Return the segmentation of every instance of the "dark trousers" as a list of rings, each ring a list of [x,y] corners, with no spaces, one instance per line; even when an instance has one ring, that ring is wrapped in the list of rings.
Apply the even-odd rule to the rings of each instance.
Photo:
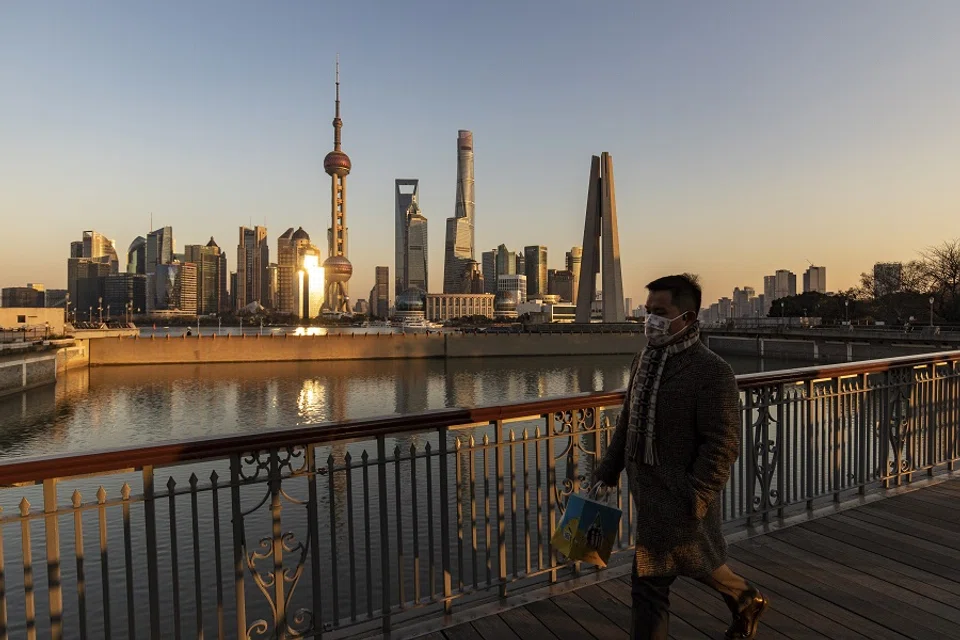
[[[675,580],[675,576],[661,577],[638,577],[635,567],[632,577],[632,611],[631,640],[667,640],[669,624],[669,599],[670,587]],[[698,580],[721,594],[732,614],[736,615],[740,610],[740,604],[744,599],[744,595],[750,588],[748,583],[724,564],[709,575]]]

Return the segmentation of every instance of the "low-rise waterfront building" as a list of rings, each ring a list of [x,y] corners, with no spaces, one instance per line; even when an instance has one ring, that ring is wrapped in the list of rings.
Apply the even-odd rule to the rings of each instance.
[[[494,294],[477,293],[475,294],[426,294],[426,319],[435,322],[442,322],[462,317],[477,316],[482,316],[490,318],[494,318]]]

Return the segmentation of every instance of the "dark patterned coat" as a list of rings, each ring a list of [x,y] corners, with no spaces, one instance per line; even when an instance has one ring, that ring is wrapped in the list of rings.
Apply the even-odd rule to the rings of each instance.
[[[597,478],[614,487],[626,463],[627,476],[637,512],[636,567],[640,576],[683,575],[693,577],[705,576],[726,562],[726,546],[721,530],[722,517],[719,496],[726,483],[739,452],[741,427],[738,387],[730,365],[699,342],[686,350],[670,357],[665,366],[658,393],[655,431],[659,466],[642,465],[642,443],[636,460],[624,460],[632,383],[628,389],[612,440],[597,470]],[[638,356],[631,369],[631,383],[640,360]]]

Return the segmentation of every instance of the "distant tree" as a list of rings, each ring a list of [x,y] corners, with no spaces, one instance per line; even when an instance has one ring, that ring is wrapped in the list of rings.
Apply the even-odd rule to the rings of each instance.
[[[960,321],[960,239],[954,239],[935,246],[929,247],[920,252],[919,268],[925,281],[926,290],[935,300],[936,314],[946,320],[954,322]]]

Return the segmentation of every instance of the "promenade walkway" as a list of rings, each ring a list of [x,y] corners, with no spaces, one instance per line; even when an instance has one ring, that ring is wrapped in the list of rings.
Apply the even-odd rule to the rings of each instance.
[[[872,640],[913,638],[923,640],[960,638],[960,480],[950,480],[777,530],[730,545],[730,566],[756,584],[772,600],[757,637],[765,640],[781,638],[800,639],[816,638]],[[565,640],[626,638],[630,622],[630,577],[619,576],[422,636],[427,640],[504,640],[554,638]],[[678,640],[722,638],[730,617],[721,599],[708,588],[684,578],[676,583],[672,596],[671,637]]]

